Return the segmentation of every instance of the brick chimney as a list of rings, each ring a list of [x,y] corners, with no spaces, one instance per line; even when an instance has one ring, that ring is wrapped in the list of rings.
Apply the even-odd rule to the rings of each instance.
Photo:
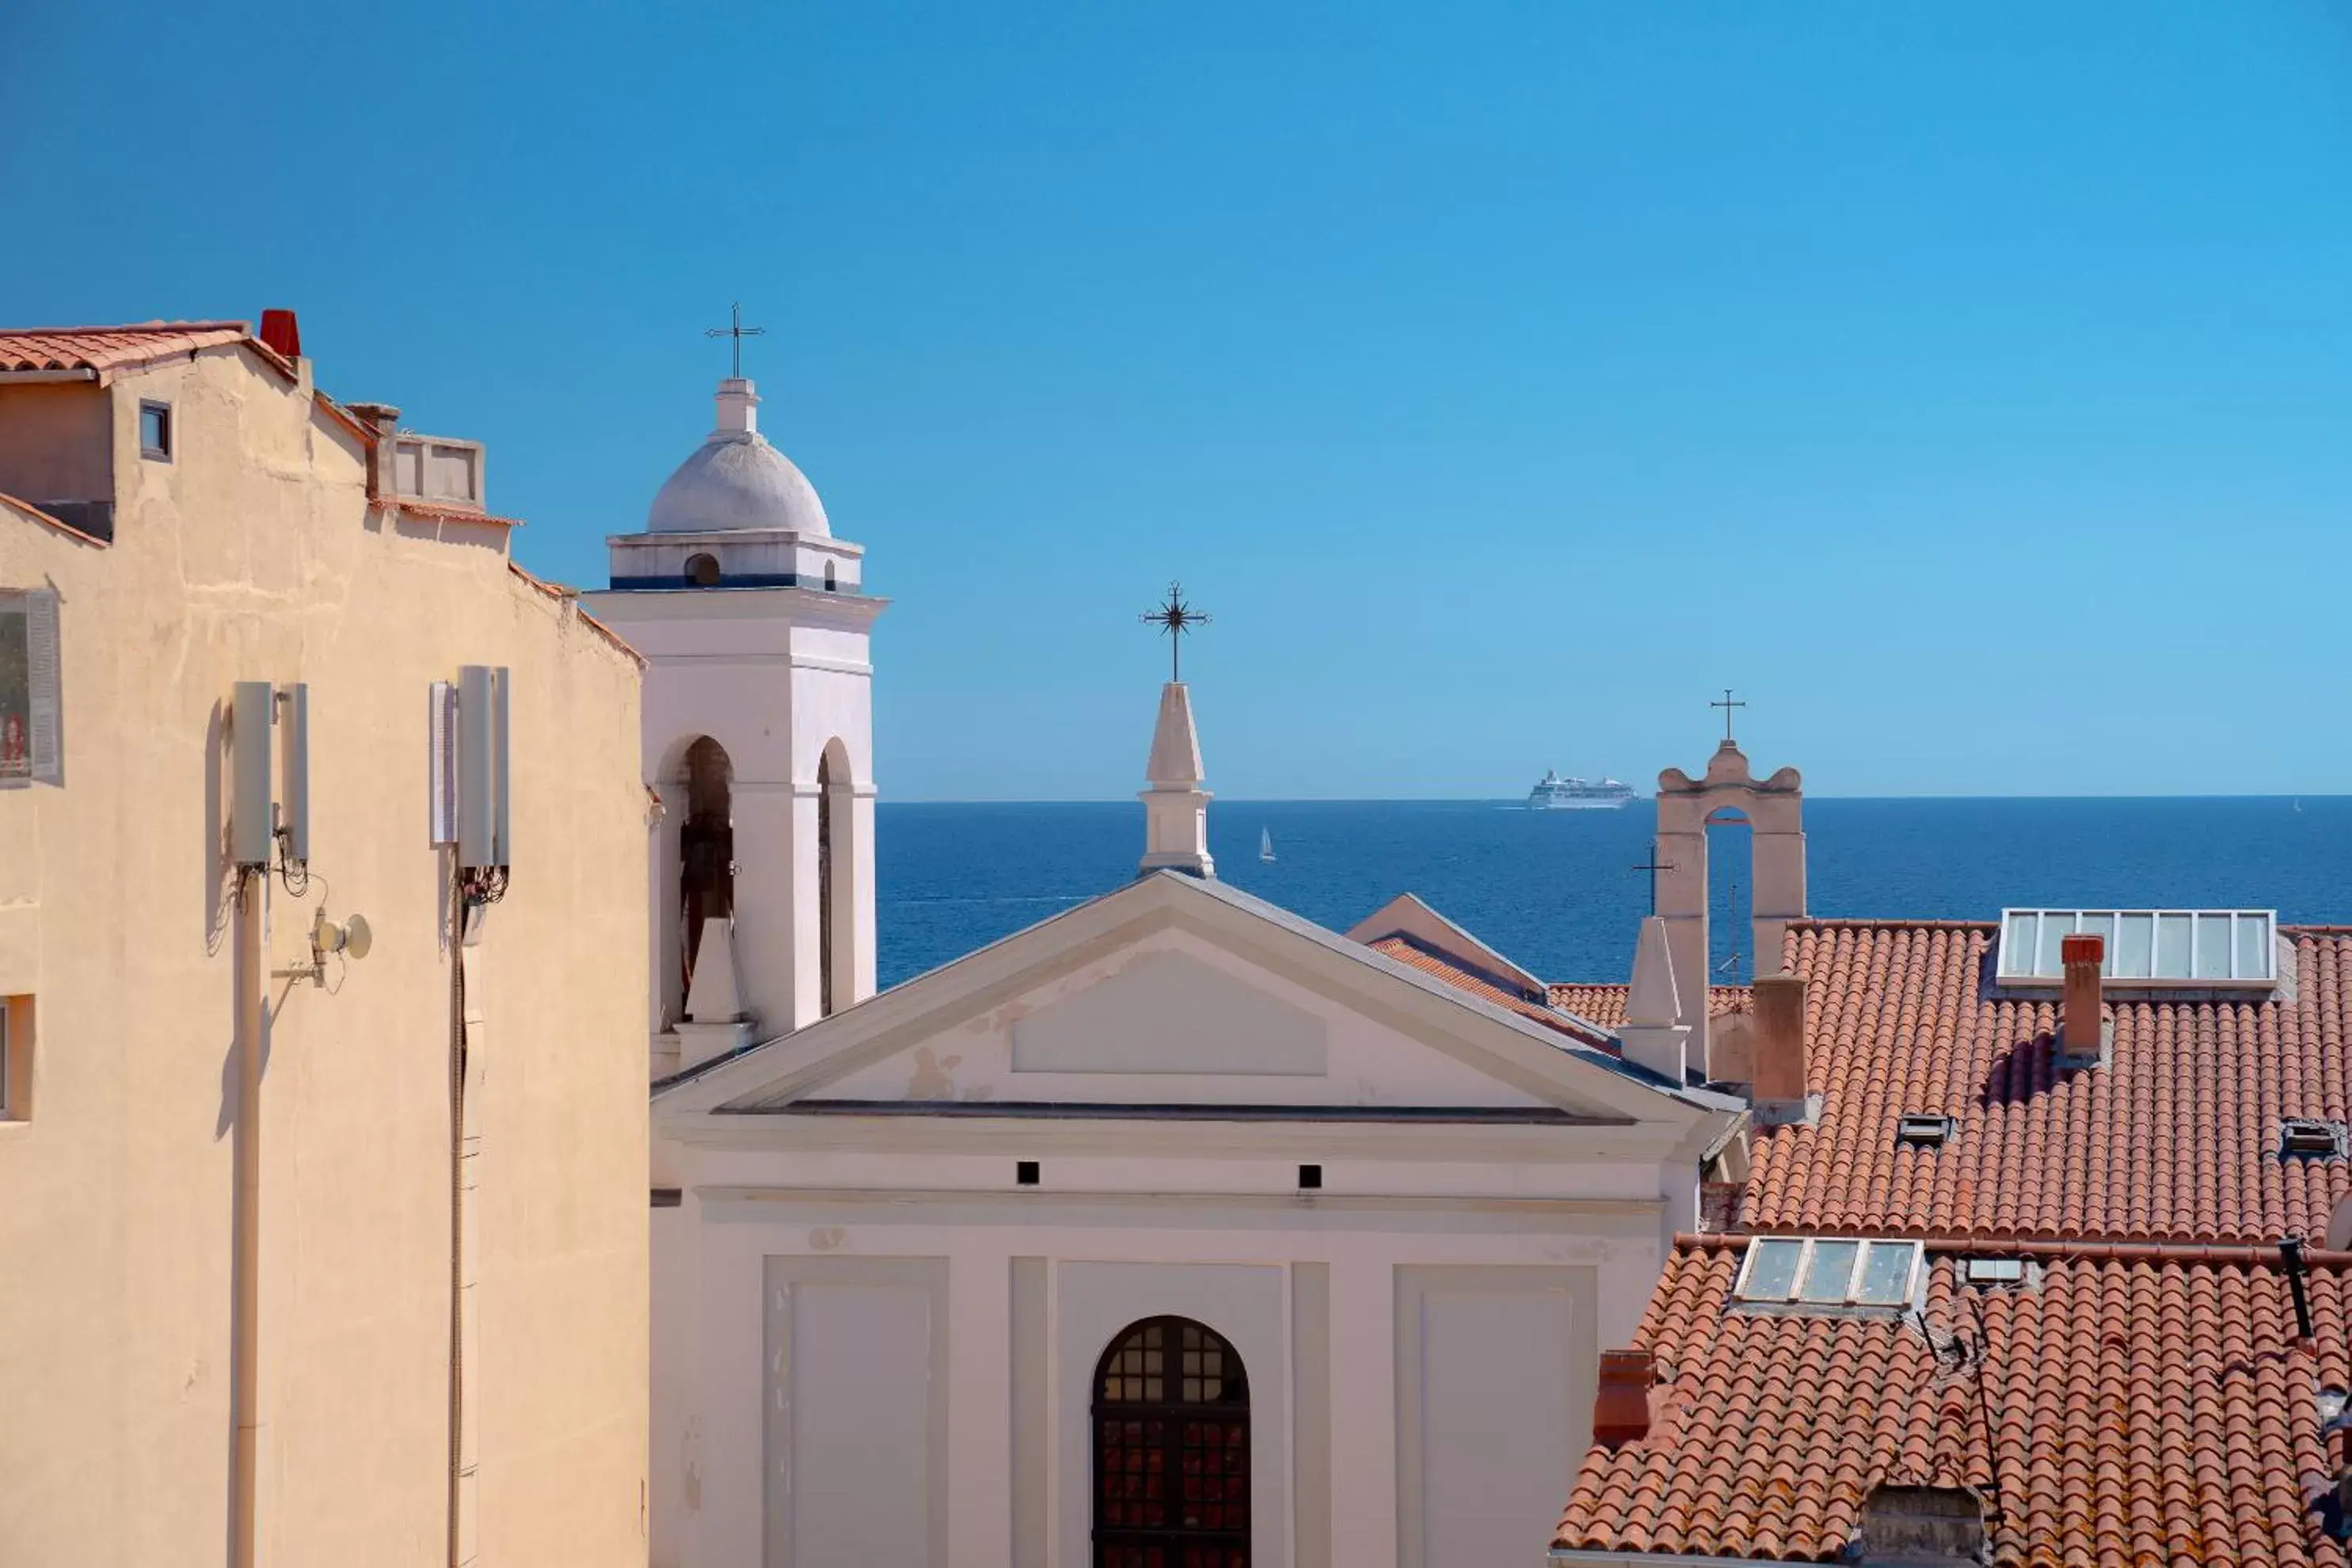
[[[1650,1394],[1655,1377],[1655,1355],[1649,1348],[1606,1350],[1601,1355],[1592,1426],[1593,1440],[1612,1449],[1647,1437],[1651,1424]]]
[[[388,499],[396,494],[397,487],[394,465],[400,409],[391,405],[357,401],[345,404],[345,409],[369,427],[372,435],[368,492],[371,500]]]
[[[301,358],[300,338],[296,312],[286,309],[268,309],[263,311],[258,337],[263,344],[290,363]]]
[[[2097,934],[2071,934],[2062,937],[2061,952],[2063,980],[2059,1054],[2062,1065],[2070,1068],[2095,1068],[2105,1062],[2111,1029],[2105,1018],[2101,973],[2105,940]]]
[[[1821,1112],[1822,1096],[1810,1089],[1806,1032],[1807,982],[1801,976],[1783,973],[1757,977],[1753,986],[1753,1057],[1751,1099],[1754,1119],[1759,1125],[1815,1124]]]

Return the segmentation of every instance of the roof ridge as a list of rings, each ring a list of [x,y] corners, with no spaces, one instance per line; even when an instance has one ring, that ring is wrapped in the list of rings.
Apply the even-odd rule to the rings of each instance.
[[[1990,1236],[1949,1237],[1907,1235],[1894,1227],[1853,1232],[1797,1228],[1792,1230],[1679,1233],[1673,1238],[1675,1248],[1693,1252],[1729,1250],[1758,1239],[1810,1237],[1862,1238],[1917,1242],[1927,1253],[1957,1256],[2028,1257],[2056,1260],[2281,1265],[2282,1256],[2277,1244],[2156,1239],[2118,1241]],[[2352,1268],[2352,1252],[2305,1246],[2301,1255],[2305,1266]]]
[[[145,322],[115,324],[91,324],[70,326],[0,327],[0,337],[28,336],[58,336],[97,333],[120,334],[148,332],[174,332],[237,331],[250,335],[253,330],[251,322],[236,320],[182,321],[157,320]]]
[[[1789,927],[1978,931],[1998,932],[1999,920],[1916,919],[1901,917],[1806,916],[1789,921]]]

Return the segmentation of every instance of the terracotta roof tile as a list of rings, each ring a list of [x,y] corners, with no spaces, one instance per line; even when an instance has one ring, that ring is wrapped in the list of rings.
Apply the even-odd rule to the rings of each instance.
[[[119,326],[0,330],[0,371],[107,371],[250,338],[249,323],[240,321],[159,321]]]
[[[489,514],[478,509],[426,501],[404,496],[387,496],[373,499],[369,504],[381,510],[395,510],[405,515],[431,521],[473,523],[509,529],[524,526],[521,520]]]
[[[1547,987],[1551,1005],[1612,1029],[1625,1024],[1630,985],[1623,984],[1552,983]],[[1751,989],[1744,985],[1719,985],[1709,988],[1709,1015],[1717,1016],[1749,1010]]]
[[[2287,1284],[2270,1264],[2057,1258],[2032,1288],[1987,1289],[1962,1285],[1957,1258],[1932,1258],[1924,1321],[1945,1354],[1909,1320],[1749,1315],[1726,1311],[1741,1247],[1685,1239],[1662,1279],[1634,1342],[1656,1352],[1664,1393],[1650,1436],[1615,1450],[1593,1448],[1577,1476],[1554,1545],[1570,1550],[1650,1551],[1829,1561],[1850,1549],[1872,1490],[1885,1484],[1970,1487],[1998,1510],[1989,1531],[1997,1562],[2308,1563],[2344,1568],[2345,1550],[2322,1531],[2305,1489],[2337,1466],[2320,1434],[2315,1389],[2352,1384],[2346,1334],[2352,1314],[2352,1266],[2315,1266],[2308,1279],[2317,1333],[2312,1346],[2298,1345]],[[1982,1352],[1954,1354],[1956,1335]]]
[[[1744,1213],[1752,1229],[2264,1242],[2290,1233],[2316,1240],[2352,1186],[2352,1162],[2278,1157],[2283,1118],[2347,1119],[2352,1065],[2345,1026],[2352,1013],[2352,937],[2294,930],[2296,1001],[2115,1000],[2112,1062],[2071,1073],[2053,1065],[2056,998],[1997,995],[1986,984],[1996,934],[1992,926],[1808,921],[1791,928],[1784,962],[1808,980],[1808,1075],[1824,1100],[1819,1126],[1759,1130]],[[1896,1149],[1895,1119],[1907,1112],[1951,1115],[1954,1131],[1940,1150]]]
[[[1530,994],[1505,979],[1470,967],[1459,960],[1403,934],[1390,934],[1365,944],[1396,961],[1501,1007],[1543,1024],[1586,1043],[1599,1045],[1609,1043],[1605,1033],[1597,1033],[1555,1008],[1543,997]],[[1585,1024],[1599,1022],[1587,1018]]]
[[[1820,1315],[1771,1317],[1726,1311],[1745,1237],[1684,1238],[1654,1295],[1636,1342],[1656,1349],[1670,1389],[1649,1437],[1615,1452],[1594,1448],[1576,1479],[1559,1546],[1828,1560],[1850,1550],[1872,1489],[1883,1484],[1969,1486],[1999,1506],[1990,1535],[2000,1562],[2347,1564],[2306,1500],[2352,1458],[2320,1434],[2315,1389],[2351,1386],[2352,1258],[2320,1254],[2310,1279],[2316,1338],[2301,1346],[2273,1247],[2283,1234],[2315,1240],[2352,1186],[2346,1160],[2279,1158],[2282,1118],[2346,1119],[2352,1068],[2352,932],[2293,927],[2293,1000],[2109,997],[2116,1029],[2106,1065],[2067,1072],[2052,1060],[2057,998],[2000,994],[1990,984],[1996,928],[1979,923],[1807,921],[1790,927],[1783,963],[1807,979],[1808,1080],[1824,1098],[1818,1125],[1755,1129],[1741,1222],[1759,1231],[1892,1235],[1927,1240],[1931,1257],[1926,1324],[1984,1346],[1979,1365],[1947,1364],[1913,1322]],[[1986,1290],[1961,1284],[1958,1253],[2005,1252],[2038,1258],[2036,1288]],[[1940,1149],[1896,1148],[1895,1120],[1906,1111],[1949,1115],[1954,1130]],[[1589,994],[1565,1005],[1605,1015]]]

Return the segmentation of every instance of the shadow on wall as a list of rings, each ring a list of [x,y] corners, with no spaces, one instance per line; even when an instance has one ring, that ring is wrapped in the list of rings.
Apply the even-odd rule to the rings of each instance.
[[[228,763],[226,704],[216,700],[208,717],[204,747],[204,814],[201,825],[204,841],[199,857],[203,878],[203,913],[206,955],[216,954],[228,928],[228,916],[233,901],[226,801],[226,773]]]

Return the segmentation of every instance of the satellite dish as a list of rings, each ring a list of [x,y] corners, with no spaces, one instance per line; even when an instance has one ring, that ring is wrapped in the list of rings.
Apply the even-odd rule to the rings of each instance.
[[[364,917],[355,912],[340,924],[320,917],[317,926],[314,942],[320,952],[339,952],[352,960],[363,959],[372,948],[372,931]]]

